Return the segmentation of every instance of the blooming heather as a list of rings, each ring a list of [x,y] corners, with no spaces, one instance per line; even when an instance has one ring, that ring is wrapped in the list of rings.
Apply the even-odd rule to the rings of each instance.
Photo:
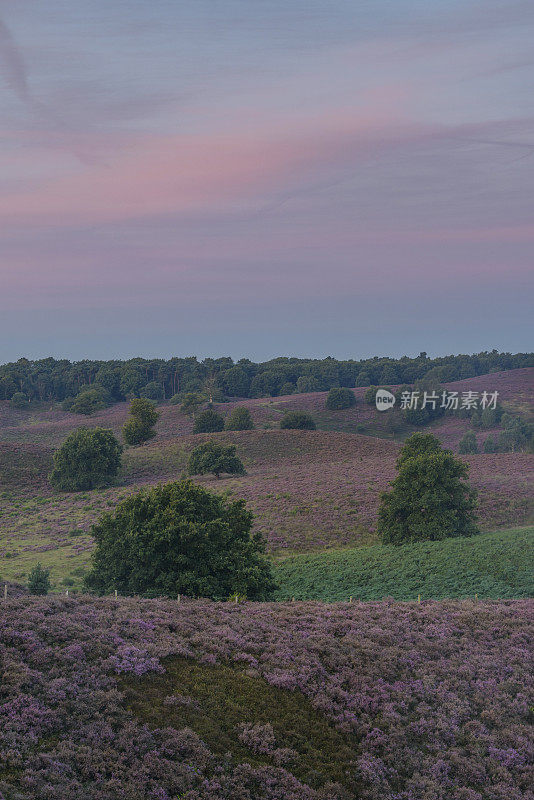
[[[138,800],[381,800],[532,800],[532,643],[533,601],[337,604],[243,604],[79,597],[23,597],[2,602],[0,609],[0,796],[7,800]],[[192,658],[208,664],[227,663],[268,681],[273,687],[302,693],[337,729],[356,744],[357,756],[345,785],[313,789],[291,774],[293,753],[271,765],[254,765],[254,751],[277,751],[270,727],[241,727],[238,733],[251,752],[250,764],[215,755],[191,728],[149,728],[127,710],[119,687],[122,675],[141,682],[163,670],[165,656]]]

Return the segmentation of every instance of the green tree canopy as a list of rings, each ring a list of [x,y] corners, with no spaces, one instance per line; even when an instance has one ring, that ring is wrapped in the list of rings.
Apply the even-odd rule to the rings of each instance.
[[[316,430],[316,425],[311,415],[302,411],[287,411],[284,415],[279,426],[283,429],[291,429],[312,430]]]
[[[534,450],[534,424],[527,422],[519,417],[508,414],[504,414],[502,418],[502,422],[504,429],[499,435],[498,444],[498,451],[503,452],[530,451]]]
[[[158,381],[151,381],[142,388],[140,390],[140,396],[153,401],[157,403],[162,401],[164,397],[164,388],[162,384]]]
[[[101,593],[110,593],[115,590],[124,595],[140,595],[146,597],[188,595],[223,600],[235,592],[255,600],[267,600],[274,588],[270,564],[264,555],[265,545],[260,533],[251,535],[253,516],[246,508],[243,500],[231,502],[196,485],[188,479],[141,491],[120,503],[112,513],[106,513],[92,531],[96,544],[92,557],[92,568],[86,579],[86,587]]]
[[[378,386],[370,385],[366,390],[364,394],[364,402],[370,405],[375,405],[376,399],[376,395],[379,388]]]
[[[439,449],[428,439],[423,443],[420,439],[414,443],[412,437],[407,442],[397,462],[398,472],[391,491],[382,495],[379,516],[378,531],[383,543],[400,544],[421,540],[437,540],[452,537],[471,536],[479,532],[475,523],[476,493],[464,481],[468,474],[468,466],[447,450]]]
[[[485,440],[483,446],[483,452],[491,454],[497,452],[497,444],[492,436],[488,436]]]
[[[307,393],[320,391],[321,387],[320,383],[318,379],[312,375],[302,375],[297,379],[296,386],[298,393]]]
[[[30,571],[28,579],[28,588],[31,593],[35,595],[47,595],[51,587],[50,574],[50,569],[42,567],[41,563],[37,563]]]
[[[154,428],[156,422],[159,416],[152,401],[147,398],[135,398],[131,400],[129,409],[130,415],[122,430],[124,440],[130,445],[138,445],[152,438],[156,435]]]
[[[329,390],[326,402],[326,408],[330,410],[340,410],[350,408],[356,404],[356,399],[354,393],[349,388],[343,387],[335,387]]]
[[[478,453],[478,445],[476,435],[473,430],[468,430],[461,439],[459,443],[459,454],[473,454]]]
[[[105,390],[100,387],[91,387],[80,392],[72,401],[68,410],[74,413],[90,415],[106,407],[107,401]]]
[[[219,478],[221,473],[241,475],[245,474],[245,470],[241,461],[236,455],[236,445],[225,445],[215,441],[211,440],[196,447],[191,453],[188,464],[188,471],[190,475],[202,475],[210,473]]]
[[[10,400],[10,405],[14,408],[18,409],[22,409],[27,408],[29,404],[27,396],[22,392],[15,392],[12,396]]]
[[[205,401],[205,396],[197,392],[187,392],[181,399],[181,412],[190,416],[195,416],[195,415],[199,408]]]
[[[440,441],[432,434],[428,433],[416,432],[409,437],[405,442],[396,463],[397,469],[399,469],[405,461],[416,456],[442,452],[442,446]]]
[[[212,409],[207,409],[196,416],[193,432],[196,433],[208,433],[219,432],[224,429],[224,418]]]
[[[252,417],[249,409],[243,406],[236,406],[225,420],[225,429],[228,430],[238,431],[243,430],[250,430],[254,428]]]
[[[101,428],[79,428],[68,436],[53,458],[53,469],[49,480],[55,488],[61,491],[84,491],[103,486],[108,485],[118,472],[121,462],[122,447],[115,437],[112,431]]]

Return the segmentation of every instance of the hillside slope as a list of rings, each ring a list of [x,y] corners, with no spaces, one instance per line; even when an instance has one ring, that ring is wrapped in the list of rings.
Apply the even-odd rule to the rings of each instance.
[[[439,542],[422,542],[399,547],[378,545],[295,556],[276,562],[275,578],[279,586],[276,597],[283,600],[294,598],[300,600],[345,601],[352,596],[355,600],[379,600],[385,597],[392,597],[397,600],[413,600],[419,596],[426,599],[461,598],[509,598],[534,597],[534,527],[529,527],[483,534],[469,539],[449,539]]]
[[[399,444],[383,439],[335,432],[281,431],[226,432],[214,436],[220,440],[235,443],[247,469],[247,475],[236,478],[206,476],[198,480],[209,489],[244,498],[256,516],[255,527],[265,535],[270,553],[278,554],[373,543],[379,498],[394,476]],[[79,583],[78,571],[87,565],[92,545],[89,528],[103,512],[140,487],[177,479],[183,475],[190,450],[207,436],[197,435],[155,442],[126,451],[119,485],[108,489],[68,494],[53,491],[46,481],[46,459],[43,450],[34,446],[17,448],[18,468],[13,472],[13,445],[0,444],[0,463],[11,477],[2,490],[0,512],[0,577],[21,581],[37,560],[52,567],[55,575]],[[534,457],[523,453],[466,456],[471,470],[471,482],[479,490],[480,524],[484,530],[527,524],[533,519]]]
[[[354,390],[360,399],[353,410],[326,412],[324,393],[245,401],[256,422],[257,430],[216,434],[220,440],[235,443],[249,473],[236,479],[203,477],[200,481],[211,489],[244,498],[256,515],[255,527],[266,536],[270,553],[281,554],[373,543],[379,497],[395,475],[394,465],[401,443],[382,430],[379,436],[362,435],[330,428],[354,428],[358,419],[367,420],[365,427],[373,431],[390,412],[380,414],[361,400],[362,390]],[[0,577],[22,582],[37,559],[52,568],[58,586],[62,579],[79,586],[81,572],[87,564],[93,542],[87,532],[100,515],[137,488],[179,478],[185,470],[189,451],[206,436],[190,434],[192,422],[177,406],[161,406],[156,438],[144,446],[125,450],[123,469],[116,486],[100,491],[65,494],[53,492],[47,480],[54,448],[78,425],[105,425],[119,433],[128,411],[125,404],[109,408],[90,418],[64,413],[60,408],[19,411],[3,407],[0,431]],[[534,456],[524,453],[468,455],[472,483],[479,492],[481,527],[486,530],[529,524],[533,519]],[[467,380],[461,383],[501,391],[508,401],[524,405],[534,370],[516,370]],[[280,431],[277,426],[284,409],[308,409],[325,429],[314,431]],[[433,428],[444,440],[457,440],[467,420],[446,419]],[[228,412],[233,404],[225,404],[220,411]]]

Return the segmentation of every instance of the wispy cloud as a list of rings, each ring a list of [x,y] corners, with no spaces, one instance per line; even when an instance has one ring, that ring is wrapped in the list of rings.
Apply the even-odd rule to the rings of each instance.
[[[23,55],[6,23],[0,17],[0,61],[2,73],[6,82],[16,96],[24,103],[32,105],[34,102],[29,89],[28,78],[28,72]]]
[[[59,146],[63,149],[67,150],[83,163],[88,164],[98,163],[99,159],[88,149],[79,145],[77,137],[63,118],[54,109],[49,107],[34,95],[30,87],[29,72],[23,52],[17,43],[10,29],[0,16],[0,71],[6,83],[13,93],[26,107],[31,114],[51,128],[50,139],[52,146]]]

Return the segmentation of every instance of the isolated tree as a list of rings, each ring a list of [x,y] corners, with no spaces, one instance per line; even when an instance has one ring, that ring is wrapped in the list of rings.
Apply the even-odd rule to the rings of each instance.
[[[397,545],[420,540],[438,540],[451,537],[466,537],[479,533],[475,522],[476,492],[464,482],[468,474],[468,466],[449,451],[438,448],[428,439],[423,443],[420,438],[415,443],[412,436],[403,449],[397,462],[398,473],[390,492],[382,494],[379,512],[378,532],[383,542]]]
[[[503,410],[501,405],[497,404],[495,408],[486,407],[481,414],[481,427],[485,429],[493,428],[497,426],[501,420],[503,415]]]
[[[107,404],[103,390],[98,388],[91,388],[82,391],[73,399],[68,410],[74,413],[89,415],[105,408]]]
[[[22,392],[15,392],[12,396],[10,400],[10,405],[14,408],[18,409],[22,409],[27,408],[29,404],[28,397]]]
[[[239,475],[245,475],[245,470],[243,464],[240,459],[236,456],[236,445],[224,445],[215,441],[211,440],[196,447],[191,453],[188,464],[188,473],[191,475],[202,475],[210,473],[219,478],[221,473],[225,473]]]
[[[376,399],[376,395],[379,388],[380,387],[372,385],[367,388],[364,394],[364,399],[365,403],[371,405],[375,405]]]
[[[354,393],[349,388],[343,387],[335,387],[329,390],[326,402],[326,408],[330,410],[341,410],[349,408],[356,404],[356,399]]]
[[[217,600],[225,599],[234,592],[254,600],[267,600],[274,588],[270,563],[264,555],[265,543],[259,532],[251,536],[253,514],[246,509],[244,500],[230,501],[186,480],[141,491],[120,503],[113,512],[104,514],[92,531],[97,546],[92,556],[92,568],[85,581],[87,587],[100,593],[111,593],[115,590],[124,595],[140,595],[146,597],[187,595],[208,597]]]
[[[459,443],[459,454],[473,454],[478,453],[478,445],[476,435],[474,431],[468,430],[461,439]]]
[[[101,428],[88,429],[84,428],[79,428],[70,434],[53,456],[53,468],[50,478],[51,484],[60,491],[83,491],[108,485],[118,472],[121,462],[122,447],[115,437],[112,431]]]
[[[534,447],[534,424],[529,423],[517,416],[509,414],[504,414],[501,421],[504,429],[499,435],[497,447],[500,452],[533,451]]]
[[[194,417],[199,408],[205,401],[205,397],[197,392],[188,392],[183,397],[181,403],[181,411],[185,414]]]
[[[132,445],[137,445],[149,440],[156,435],[154,428],[156,422],[159,416],[153,403],[146,398],[136,398],[131,400],[129,409],[130,415],[122,430],[123,437],[127,444]]]
[[[310,414],[302,411],[290,411],[285,413],[281,421],[280,426],[283,430],[284,429],[316,430],[316,425]]]
[[[200,413],[195,419],[193,433],[208,433],[219,432],[224,429],[224,418],[212,409],[207,409]]]
[[[483,452],[489,454],[496,453],[498,449],[496,442],[492,436],[488,436],[484,442],[483,447]]]
[[[433,434],[417,432],[408,437],[405,442],[398,457],[396,464],[398,470],[405,461],[411,458],[422,455],[428,455],[434,453],[439,453],[443,451],[441,443]]]
[[[51,587],[50,574],[50,569],[41,567],[43,566],[39,563],[31,569],[28,579],[28,588],[32,595],[47,595]]]
[[[254,427],[253,421],[249,409],[243,406],[236,406],[225,420],[225,429],[234,431],[249,430],[253,429]]]

